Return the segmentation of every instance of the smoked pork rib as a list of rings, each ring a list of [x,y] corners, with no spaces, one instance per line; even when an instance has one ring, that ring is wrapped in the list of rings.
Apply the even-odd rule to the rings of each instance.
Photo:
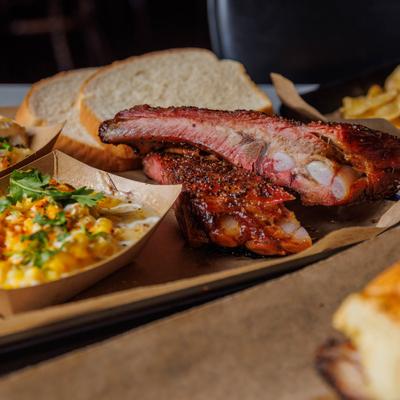
[[[142,105],[118,113],[113,119],[106,121],[100,126],[99,133],[103,142],[116,144],[121,143],[129,144],[145,154],[152,150],[171,144],[188,144],[216,154],[234,164],[269,178],[274,183],[292,189],[300,194],[303,204],[340,205],[363,199],[378,199],[395,193],[400,179],[400,139],[359,125],[315,122],[307,125],[258,112],[248,111],[216,111],[191,107],[165,108],[158,108]]]
[[[243,247],[261,255],[281,255],[298,252],[310,246],[311,240],[307,232],[300,224],[293,213],[284,206],[283,201],[293,200],[293,196],[282,189],[269,184],[264,178],[212,157],[205,158],[193,153],[179,155],[168,153],[150,153],[143,159],[144,171],[150,178],[162,184],[183,184],[183,190],[175,205],[176,217],[183,233],[190,245],[195,246],[211,243],[230,248]]]

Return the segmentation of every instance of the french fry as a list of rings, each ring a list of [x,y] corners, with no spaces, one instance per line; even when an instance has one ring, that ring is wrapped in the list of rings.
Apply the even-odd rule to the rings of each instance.
[[[387,120],[397,127],[400,127],[400,64],[387,78],[383,87],[377,84],[372,85],[365,96],[353,97],[344,97],[342,101],[342,106],[340,110],[342,116],[346,119],[380,118],[382,118]]]
[[[383,90],[381,86],[376,84],[373,84],[369,89],[367,94],[367,98],[372,98],[377,96],[383,93]]]
[[[400,65],[396,67],[396,68],[387,78],[385,82],[385,88],[387,91],[392,90],[400,91]]]

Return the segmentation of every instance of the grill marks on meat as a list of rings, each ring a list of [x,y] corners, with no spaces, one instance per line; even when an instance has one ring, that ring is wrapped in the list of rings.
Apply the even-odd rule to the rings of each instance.
[[[215,111],[190,107],[168,108],[155,108],[145,105],[135,107],[117,114],[114,119],[106,121],[101,125],[99,132],[101,139],[106,143],[125,143],[137,148],[142,154],[173,144],[187,144],[217,154],[235,165],[269,178],[274,183],[298,191],[304,204],[337,205],[346,204],[357,200],[382,198],[395,192],[400,180],[400,140],[392,136],[357,125],[316,123],[303,124],[253,111]]]
[[[213,157],[205,158],[193,154],[151,153],[144,158],[143,162],[145,174],[160,184],[183,184],[183,191],[175,205],[175,211],[178,222],[190,245],[195,246],[211,243],[230,248],[243,247],[261,255],[281,255],[298,252],[310,246],[312,241],[305,229],[301,227],[294,214],[285,207],[283,202],[295,198],[282,189],[271,185],[263,178]]]
[[[343,399],[354,400],[371,400],[371,396],[367,388],[367,382],[363,372],[358,352],[349,341],[341,342],[331,340],[319,349],[316,358],[316,366],[318,371],[321,375]]]

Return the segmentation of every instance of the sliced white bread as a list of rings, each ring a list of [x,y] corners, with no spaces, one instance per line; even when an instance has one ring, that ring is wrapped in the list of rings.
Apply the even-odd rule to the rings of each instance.
[[[115,62],[108,66],[102,68],[88,78],[81,88],[80,95],[80,121],[91,134],[97,137],[100,123],[105,120],[113,117],[118,111],[129,108],[138,104],[148,104],[154,106],[193,106],[225,110],[246,109],[257,110],[272,113],[272,104],[266,94],[257,87],[247,74],[242,64],[229,60],[219,60],[210,50],[187,48],[185,49],[174,49],[150,53]]]
[[[96,72],[96,68],[84,68],[65,72],[61,72],[51,77],[41,80],[33,85],[25,97],[17,112],[16,117],[19,121],[23,120],[26,125],[33,126],[38,126],[57,123],[67,120],[71,109],[75,103],[78,92],[81,85],[89,76]]]
[[[16,114],[16,121],[25,126],[40,126],[67,121],[57,142],[56,147],[68,154],[98,168],[116,171],[121,171],[133,168],[137,165],[138,160],[132,149],[127,146],[119,146],[105,145],[96,137],[88,133],[86,129],[81,125],[76,100],[81,84],[97,70],[94,68],[89,68],[60,73],[54,76],[35,83],[25,97]]]

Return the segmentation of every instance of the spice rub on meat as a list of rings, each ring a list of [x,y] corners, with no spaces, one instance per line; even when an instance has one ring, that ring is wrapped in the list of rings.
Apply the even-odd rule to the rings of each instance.
[[[393,136],[358,125],[316,122],[304,124],[254,111],[219,111],[189,107],[180,107],[158,108],[142,105],[120,112],[113,119],[103,122],[98,133],[105,143],[125,143],[137,148],[143,155],[157,148],[179,144],[187,144],[216,154],[233,164],[266,177],[275,184],[289,188],[299,193],[303,203],[309,205],[341,205],[365,199],[380,199],[395,193],[399,185],[400,173],[400,139]]]
[[[311,240],[307,232],[300,224],[293,213],[284,206],[284,202],[295,198],[281,188],[269,184],[264,178],[211,156],[202,157],[198,152],[177,150],[180,154],[173,152],[147,154],[143,161],[145,173],[152,179],[162,184],[183,184],[183,191],[175,205],[176,217],[183,233],[191,246],[199,246],[210,243],[229,248],[243,247],[255,253],[263,255],[283,255],[298,252],[305,249],[311,245]]]

